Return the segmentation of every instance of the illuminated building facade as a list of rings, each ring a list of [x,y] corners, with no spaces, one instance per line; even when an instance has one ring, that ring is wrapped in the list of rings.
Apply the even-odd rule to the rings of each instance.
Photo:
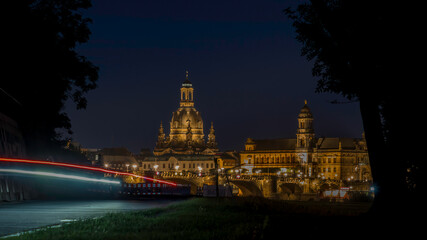
[[[245,144],[245,150],[240,153],[242,168],[248,169],[248,173],[263,174],[275,174],[293,177],[311,178],[352,181],[371,181],[372,179],[366,143],[364,136],[361,138],[316,138],[313,123],[314,119],[306,101],[298,116],[298,125],[296,133],[296,138],[288,139],[275,139],[257,140],[248,138]]]
[[[194,106],[194,89],[192,84],[188,78],[188,71],[186,71],[186,78],[180,90],[180,106],[177,111],[173,112],[171,121],[169,135],[167,136],[161,122],[160,125],[156,145],[153,152],[153,156],[147,157],[143,160],[142,165],[143,171],[171,171],[208,172],[215,168],[214,163],[214,156],[218,151],[214,128],[212,122],[207,139],[205,142],[204,125],[201,114]]]

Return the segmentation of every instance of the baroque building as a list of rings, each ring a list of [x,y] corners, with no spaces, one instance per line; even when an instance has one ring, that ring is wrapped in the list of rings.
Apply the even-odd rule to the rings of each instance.
[[[371,181],[372,179],[367,149],[366,141],[364,137],[360,138],[328,138],[324,137],[316,138],[313,123],[314,119],[306,100],[305,103],[298,116],[298,124],[296,134],[296,138],[286,139],[271,139],[257,140],[248,138],[245,144],[245,150],[240,153],[242,168],[247,169],[249,173],[270,174],[274,174],[306,178],[311,178],[350,181]]]
[[[204,132],[204,123],[200,112],[195,108],[194,95],[194,89],[192,84],[188,78],[188,71],[186,71],[186,77],[180,89],[180,104],[178,109],[172,113],[169,135],[167,135],[161,121],[160,125],[156,145],[153,151],[153,156],[147,157],[142,161],[142,170],[146,172],[149,171],[174,171],[179,172],[183,171],[196,172],[207,172],[214,169],[214,156],[218,151],[214,128],[212,122],[206,142]]]

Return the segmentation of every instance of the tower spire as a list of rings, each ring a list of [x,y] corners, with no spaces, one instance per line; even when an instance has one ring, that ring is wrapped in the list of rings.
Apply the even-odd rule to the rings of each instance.
[[[209,147],[214,147],[214,149],[217,145],[215,138],[215,132],[213,126],[213,122],[211,122],[211,126],[209,135],[208,136],[208,141],[207,143]]]
[[[307,99],[303,102],[305,103],[298,116],[297,140],[297,148],[307,148],[311,147],[314,143],[314,139],[315,135],[314,136],[313,120],[313,116],[310,109],[307,105]]]
[[[160,125],[158,135],[157,147],[163,146],[162,145],[165,139],[165,135],[162,123],[161,121]]]

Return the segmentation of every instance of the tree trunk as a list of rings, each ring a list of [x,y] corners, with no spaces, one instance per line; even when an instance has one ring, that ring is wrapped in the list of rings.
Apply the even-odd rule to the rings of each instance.
[[[360,109],[363,123],[370,161],[375,191],[375,196],[374,201],[369,213],[373,217],[378,231],[388,231],[393,228],[399,229],[399,231],[405,231],[412,225],[411,210],[410,212],[411,201],[407,194],[407,187],[405,184],[404,173],[405,169],[404,167],[405,159],[402,153],[405,149],[398,148],[396,144],[396,139],[386,139],[386,134],[384,134],[384,125],[380,108],[380,103],[371,97],[364,96],[360,97]],[[396,130],[390,127],[389,131]],[[387,137],[392,137],[388,133]]]
[[[364,128],[371,168],[375,191],[375,197],[371,213],[375,215],[382,215],[387,213],[387,211],[391,206],[392,199],[390,197],[393,191],[390,185],[391,181],[389,173],[390,167],[387,161],[385,140],[378,101],[367,96],[360,96],[360,109]]]

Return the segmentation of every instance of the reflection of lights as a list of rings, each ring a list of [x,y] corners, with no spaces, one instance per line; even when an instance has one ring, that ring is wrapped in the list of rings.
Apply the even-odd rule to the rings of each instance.
[[[78,180],[87,181],[98,182],[107,183],[120,184],[120,182],[118,181],[114,181],[101,179],[97,179],[85,177],[78,176],[72,175],[60,174],[47,172],[35,171],[20,170],[14,169],[0,169],[0,172],[16,173],[43,176],[54,177],[61,178]]]
[[[4,158],[0,158],[0,162],[8,162],[23,163],[38,164],[49,165],[65,167],[75,168],[88,170],[101,172],[120,175],[124,175],[138,178],[142,178],[146,180],[152,181],[156,181],[160,183],[168,184],[169,185],[176,186],[177,184],[172,182],[161,180],[135,174],[124,172],[115,171],[106,169],[88,166],[74,164],[55,162],[46,161],[34,160],[20,159]]]

